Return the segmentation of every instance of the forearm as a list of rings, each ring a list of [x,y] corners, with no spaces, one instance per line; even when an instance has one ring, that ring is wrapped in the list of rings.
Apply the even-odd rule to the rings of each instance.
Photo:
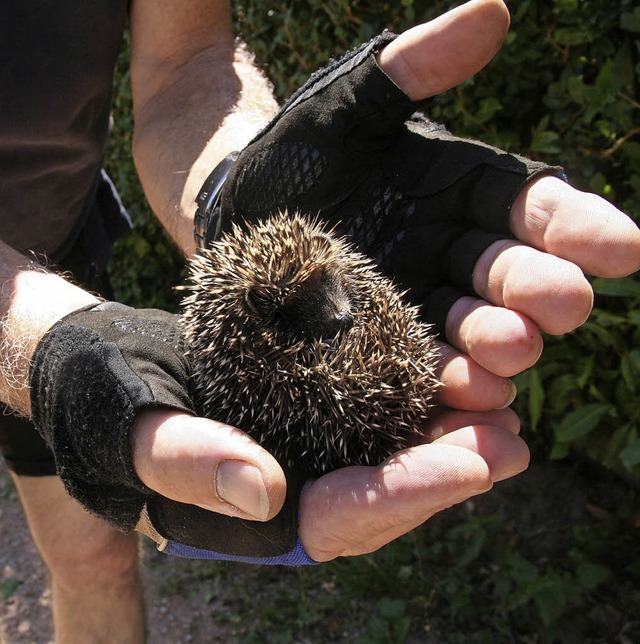
[[[198,191],[211,170],[230,152],[242,148],[273,115],[277,108],[269,82],[255,66],[249,53],[243,48],[229,44],[209,47],[168,75],[161,89],[135,107],[134,159],[147,197],[154,211],[179,247],[188,254],[194,250],[193,231],[194,201]]]
[[[28,378],[31,357],[40,339],[54,323],[69,312],[96,301],[96,298],[58,276],[43,269],[39,264],[0,242],[0,282],[1,286],[0,315],[0,400],[14,410],[25,416],[30,416],[30,408]]]

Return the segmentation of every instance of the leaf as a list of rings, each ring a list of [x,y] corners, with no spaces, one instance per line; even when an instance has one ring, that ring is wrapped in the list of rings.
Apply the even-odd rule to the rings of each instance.
[[[576,572],[580,585],[587,590],[593,590],[612,577],[612,572],[610,568],[601,564],[587,563],[582,563],[577,568]]]
[[[625,278],[611,279],[597,278],[593,280],[592,285],[596,294],[608,296],[623,297],[636,297],[640,298],[640,282],[632,277],[623,277]]]
[[[620,465],[620,452],[629,442],[629,434],[634,431],[634,423],[627,423],[617,428],[608,438],[606,446],[604,446],[602,455],[599,459],[604,465],[612,469]]]
[[[496,97],[489,97],[491,98],[486,98],[481,101],[475,113],[476,119],[481,123],[485,123],[490,120],[495,114],[503,109],[501,102]]]
[[[459,567],[463,568],[478,558],[484,547],[487,539],[487,533],[483,531],[481,532],[476,532],[469,541],[466,547],[459,557],[456,563]]]
[[[529,409],[531,428],[532,432],[536,430],[542,414],[542,409],[545,397],[545,392],[543,388],[539,371],[536,367],[529,370]]]
[[[586,358],[584,365],[577,377],[577,384],[580,389],[584,389],[585,387],[591,379],[593,372],[595,364],[595,355],[593,354]]]
[[[406,604],[403,600],[397,599],[393,599],[386,597],[384,597],[379,600],[378,605],[379,614],[386,620],[392,620],[401,617],[405,612],[406,608]]]
[[[536,152],[550,154],[558,154],[562,150],[557,144],[560,138],[558,133],[547,130],[536,131],[531,142],[531,149]]]
[[[571,46],[592,42],[594,38],[594,34],[585,24],[579,28],[557,28],[554,35],[556,41],[562,45]]]
[[[1,581],[0,584],[0,600],[4,601],[13,595],[21,584],[22,582],[21,580],[14,578],[9,578]]]
[[[636,32],[640,32],[640,9],[636,8],[633,12],[624,12],[620,17],[620,28],[627,31]]]
[[[553,446],[551,451],[549,455],[550,460],[561,460],[567,457],[569,453],[569,448],[567,443],[556,442]]]
[[[628,389],[632,392],[636,392],[636,384],[638,381],[640,374],[640,349],[632,349],[631,351],[622,356],[620,368],[624,381]]]
[[[614,100],[615,93],[619,90],[621,82],[619,72],[615,67],[615,61],[609,58],[602,66],[596,79],[595,85],[603,102],[610,100]]]
[[[569,414],[563,420],[555,429],[556,437],[558,441],[566,443],[572,442],[589,434],[596,427],[603,416],[610,411],[610,406],[602,403],[593,403],[582,407]]]
[[[561,148],[556,145],[559,139],[558,133],[548,129],[550,121],[550,114],[546,114],[537,125],[533,133],[532,140],[530,146],[532,150],[543,153],[553,154],[560,152]]]
[[[392,625],[392,633],[393,641],[398,643],[405,642],[407,638],[411,625],[411,618],[408,616],[404,616],[399,619],[395,620]]]
[[[630,469],[640,464],[640,439],[635,439],[620,452],[619,457],[625,468]]]

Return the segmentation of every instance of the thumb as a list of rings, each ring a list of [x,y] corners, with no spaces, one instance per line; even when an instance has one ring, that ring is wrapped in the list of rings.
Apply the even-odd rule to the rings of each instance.
[[[274,517],[281,509],[286,496],[286,479],[281,467],[273,457],[245,433],[236,428],[207,419],[194,417],[172,409],[157,408],[144,411],[138,415],[132,434],[132,450],[134,467],[139,478],[147,486],[163,496],[176,501],[200,506],[208,510],[231,516],[252,520],[266,521]]]
[[[502,45],[507,34],[510,20],[508,10],[502,0],[473,0],[448,12],[429,22],[415,27],[403,33],[378,54],[378,62],[382,70],[413,100],[421,100],[448,90],[466,80],[479,71],[493,58]]]

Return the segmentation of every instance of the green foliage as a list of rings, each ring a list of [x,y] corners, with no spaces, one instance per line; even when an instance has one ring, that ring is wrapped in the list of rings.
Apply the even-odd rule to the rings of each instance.
[[[174,560],[148,548],[153,570],[162,571],[169,565],[174,571],[164,577],[163,595],[197,598],[202,611],[211,611],[217,624],[229,630],[229,640],[250,644],[261,642],[356,642],[366,644],[421,642],[506,644],[511,643],[637,641],[638,634],[640,560],[636,545],[637,495],[604,469],[574,470],[568,476],[566,469],[545,463],[487,494],[436,516],[425,525],[376,553],[309,568],[287,569],[215,562]],[[195,641],[211,641],[194,626]],[[617,633],[626,633],[627,639],[616,639]]]
[[[234,4],[238,34],[250,47],[274,84],[276,95],[281,99],[286,98],[306,80],[310,74],[333,58],[369,39],[384,29],[400,30],[421,20],[418,16],[434,3],[406,1],[399,3],[337,0],[316,1],[302,3],[286,2],[264,3],[253,1],[242,1]]]
[[[19,579],[15,578],[8,578],[0,581],[0,601],[3,601],[9,598],[14,594],[21,584],[23,582]]]
[[[16,493],[15,488],[11,479],[6,472],[0,475],[0,499],[13,499],[16,497]]]

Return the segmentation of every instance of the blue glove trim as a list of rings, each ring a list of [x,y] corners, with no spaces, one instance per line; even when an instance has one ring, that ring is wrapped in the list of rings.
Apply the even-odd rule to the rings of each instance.
[[[300,566],[307,565],[319,565],[319,563],[311,559],[307,554],[299,538],[294,548],[288,553],[279,556],[259,558],[230,555],[225,554],[184,545],[172,541],[168,541],[166,547],[161,550],[168,555],[191,559],[218,560],[253,564],[270,565]]]

